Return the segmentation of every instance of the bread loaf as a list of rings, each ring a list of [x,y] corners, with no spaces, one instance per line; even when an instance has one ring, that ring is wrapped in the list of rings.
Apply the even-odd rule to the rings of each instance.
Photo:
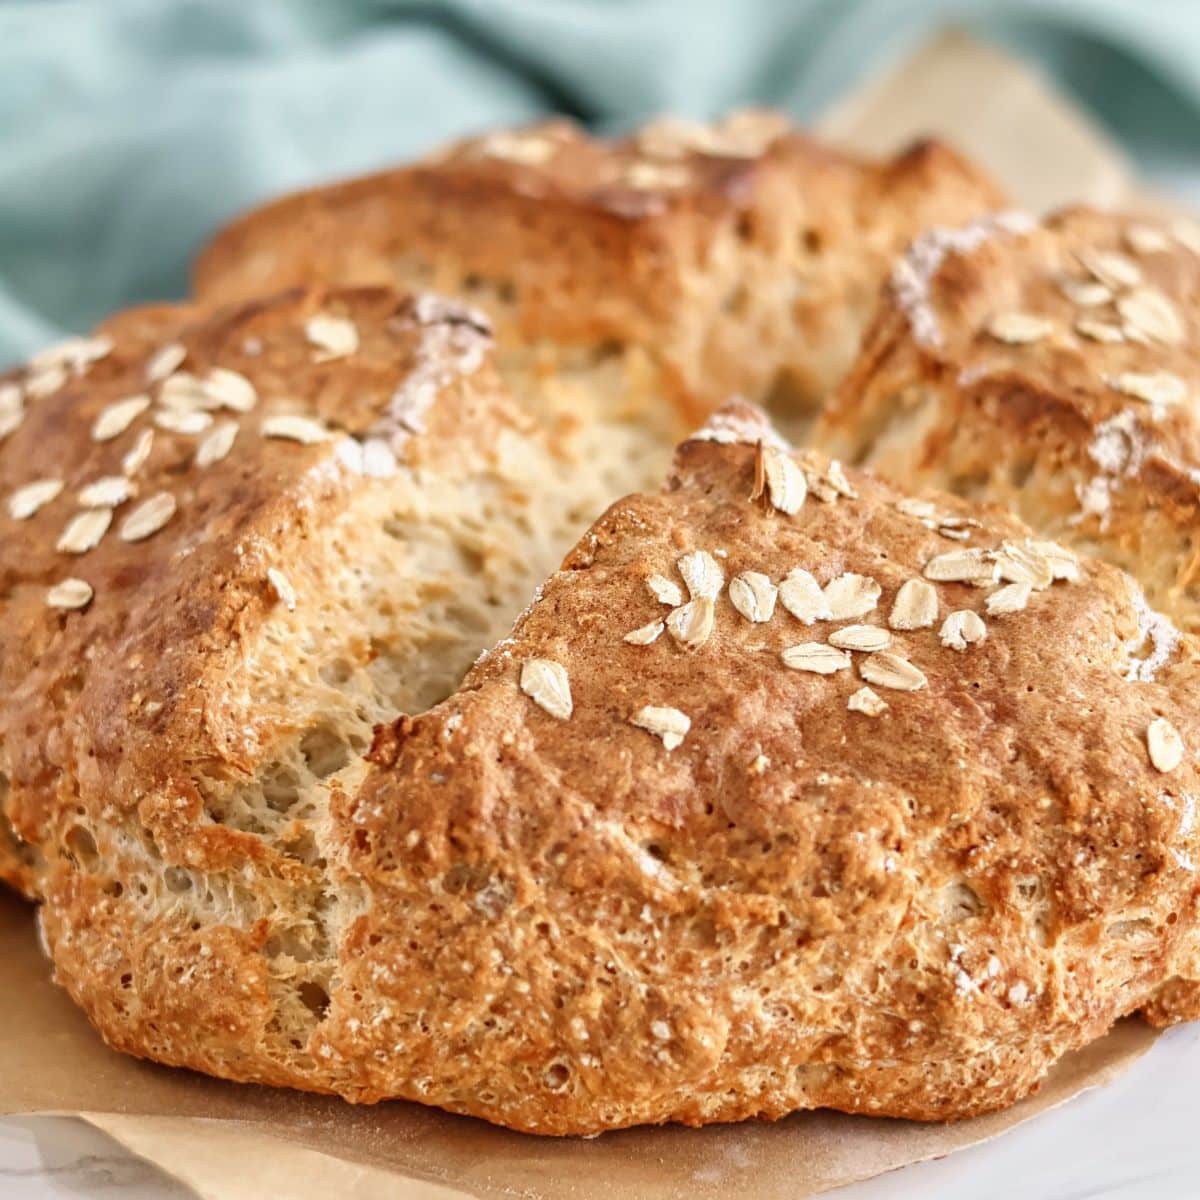
[[[564,452],[586,467],[601,445],[620,437],[642,464],[642,486],[656,489],[676,443],[733,393],[764,402],[789,429],[800,428],[852,360],[891,260],[918,231],[930,225],[959,223],[1002,205],[1000,190],[976,167],[937,143],[923,143],[887,162],[868,162],[841,155],[790,128],[779,114],[752,111],[708,127],[664,119],[616,141],[600,141],[563,120],[456,143],[425,162],[284,198],[235,221],[202,252],[195,275],[197,295],[207,302],[246,299],[305,282],[393,284],[403,290],[431,288],[466,300],[489,314],[497,330],[500,369],[514,393],[534,403]]]
[[[1200,380],[1200,228],[1187,221],[1159,221],[1074,208],[1038,224],[1025,219],[984,220],[959,229],[922,234],[894,271],[857,363],[828,406],[813,438],[832,453],[877,468],[909,487],[936,486],[1008,506],[1045,534],[1125,568],[1142,582],[1150,602],[1190,631],[1200,627],[1200,430],[1196,410]]]
[[[917,497],[814,453],[794,454],[751,407],[726,408],[680,450],[665,489],[616,501],[552,570],[604,473],[568,461],[492,370],[483,320],[458,305],[374,289],[306,288],[220,311],[148,309],[40,358],[4,387],[0,758],[9,831],[4,873],[36,899],[56,975],[112,1046],[168,1064],[368,1101],[400,1096],[539,1133],[592,1133],[640,1122],[731,1120],[817,1107],[945,1120],[999,1108],[1032,1090],[1051,1063],[1131,1011],[1170,1021],[1197,1011],[1196,642],[1149,613],[1131,577],[1049,543],[1008,513],[933,492]]]

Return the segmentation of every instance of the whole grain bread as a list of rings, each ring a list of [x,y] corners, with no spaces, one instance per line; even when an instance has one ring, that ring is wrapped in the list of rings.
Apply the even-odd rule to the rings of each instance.
[[[894,269],[858,361],[830,402],[812,436],[830,452],[881,470],[908,487],[934,486],[1007,505],[1046,535],[1125,568],[1141,581],[1151,602],[1189,630],[1200,628],[1200,231],[1195,222],[1140,218],[1076,208],[1037,223],[1013,215],[923,234]]]
[[[204,301],[242,300],[302,282],[390,283],[404,290],[429,288],[464,299],[489,314],[497,330],[500,370],[516,394],[533,398],[569,453],[586,465],[597,412],[607,414],[606,433],[623,422],[656,439],[657,454],[644,453],[644,485],[657,488],[676,442],[733,393],[763,402],[789,428],[800,428],[850,363],[891,261],[917,232],[931,225],[956,224],[1001,206],[1003,195],[981,170],[938,143],[924,142],[885,162],[851,159],[793,130],[779,113],[737,113],[712,126],[662,119],[622,139],[601,140],[562,120],[458,142],[421,163],[283,198],[233,222],[200,255],[195,274],[196,294]]]
[[[2,776],[6,875],[37,899],[56,976],[116,1048],[227,1077],[336,1093],[360,1102],[400,1096],[541,1133],[590,1133],[639,1122],[729,1120],[817,1107],[945,1120],[997,1108],[1028,1093],[1053,1061],[1134,1010],[1165,1022],[1198,1012],[1196,642],[1150,612],[1131,577],[1042,540],[1006,512],[935,494],[917,497],[816,454],[793,455],[751,407],[729,407],[681,448],[664,490],[615,502],[550,573],[609,472],[580,470],[497,380],[482,318],[458,305],[381,290],[306,288],[217,312],[142,310],[38,359],[0,390]],[[546,575],[511,634],[496,640]]]

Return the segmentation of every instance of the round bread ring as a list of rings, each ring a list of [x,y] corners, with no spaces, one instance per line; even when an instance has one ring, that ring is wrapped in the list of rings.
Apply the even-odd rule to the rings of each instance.
[[[453,305],[376,290],[305,290],[215,314],[128,313],[97,343],[60,350],[21,374],[21,418],[0,448],[4,498],[55,468],[63,490],[20,520],[5,512],[0,670],[8,877],[36,898],[57,977],[114,1047],[229,1078],[331,1092],[362,1103],[400,1096],[538,1133],[589,1133],[642,1122],[731,1120],[814,1107],[947,1120],[998,1108],[1031,1091],[1053,1061],[1137,1009],[1163,1021],[1195,1014],[1197,969],[1195,766],[1197,724],[1195,643],[1149,613],[1128,576],[1038,542],[1016,518],[935,494],[917,502],[876,478],[787,450],[754,409],[734,405],[682,447],[665,490],[616,502],[549,574],[589,496],[587,475],[561,462],[490,372],[480,319]],[[122,475],[133,482],[93,549],[58,550],[88,487]],[[543,575],[551,576],[513,631],[459,679]],[[112,406],[145,389],[153,401],[110,438]],[[65,608],[47,602],[67,578],[83,579],[92,595]],[[224,458],[198,449],[224,420],[239,422]]]

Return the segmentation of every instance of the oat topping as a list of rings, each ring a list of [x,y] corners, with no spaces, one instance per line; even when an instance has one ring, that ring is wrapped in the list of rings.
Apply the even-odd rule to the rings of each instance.
[[[780,655],[783,664],[791,669],[826,675],[832,674],[850,667],[851,663],[850,655],[832,646],[817,642],[808,642],[785,648]]]
[[[774,612],[779,590],[764,573],[750,571],[739,574],[729,583],[729,598],[735,609],[750,622],[762,623],[770,620]]]
[[[63,364],[51,363],[28,374],[24,384],[25,395],[36,400],[44,399],[60,390],[68,380],[68,370]]]
[[[31,518],[43,507],[52,501],[62,492],[64,485],[63,480],[49,478],[34,481],[19,488],[10,495],[7,502],[7,507],[10,517],[15,520],[25,520]]]
[[[278,598],[288,611],[295,611],[297,600],[295,589],[285,574],[275,567],[269,567],[266,572],[267,581]]]
[[[1187,395],[1187,386],[1182,378],[1167,372],[1124,372],[1106,380],[1110,386],[1122,393],[1157,407],[1169,407],[1182,403]]]
[[[880,626],[858,624],[846,626],[829,634],[829,644],[839,649],[862,652],[872,653],[884,650],[891,644],[891,634]]]
[[[1028,344],[1042,340],[1053,332],[1053,323],[1047,319],[1032,314],[1020,312],[1007,312],[994,315],[987,324],[986,330],[994,339],[1011,344]]]
[[[1149,288],[1139,288],[1120,297],[1116,302],[1117,311],[1127,324],[1148,338],[1163,344],[1176,345],[1183,341],[1185,334],[1183,322],[1174,304],[1162,292]]]
[[[203,382],[203,388],[208,400],[213,406],[244,414],[252,410],[257,405],[258,397],[253,384],[243,375],[233,370],[221,367],[214,367],[208,373]]]
[[[154,440],[154,431],[147,428],[139,431],[133,445],[122,458],[122,470],[126,475],[131,476],[136,474],[148,459],[152,449]]]
[[[197,468],[205,468],[225,458],[232,448],[240,428],[235,421],[224,421],[215,425],[197,446],[194,461]]]
[[[914,665],[906,659],[889,651],[882,651],[870,655],[859,664],[859,672],[863,679],[878,686],[901,691],[916,691],[926,686],[927,680],[924,674]]]
[[[656,600],[660,603],[676,607],[683,603],[683,593],[677,584],[660,573],[655,573],[646,578],[646,586]]]
[[[626,643],[637,645],[648,645],[656,641],[663,631],[664,627],[664,620],[656,620],[626,634],[623,639]]]
[[[720,122],[708,124],[692,120],[664,116],[648,123],[636,132],[636,142],[642,153],[657,158],[680,158],[691,152],[723,157],[754,157],[761,153],[771,141],[786,131],[787,125],[777,114],[751,110],[731,114]]]
[[[92,436],[95,441],[102,442],[112,440],[127,430],[136,418],[147,410],[151,404],[150,396],[140,394],[112,403],[100,411],[92,427]]]
[[[937,619],[939,603],[936,589],[924,579],[913,578],[906,581],[898,590],[889,619],[892,628],[898,630],[916,630],[932,626]]]
[[[802,507],[807,495],[808,488],[805,476],[789,454],[771,447],[762,447],[762,461],[768,495],[773,507],[786,514],[793,515]]]
[[[122,522],[119,532],[120,539],[127,542],[136,542],[146,539],[164,527],[170,520],[176,511],[177,506],[175,498],[170,492],[160,492],[146,500],[130,513]]]
[[[210,409],[215,407],[202,381],[193,374],[181,371],[171,375],[162,382],[158,390],[158,403],[162,408],[179,413]]]
[[[113,340],[107,335],[98,335],[93,337],[72,337],[40,350],[30,359],[29,368],[34,371],[42,371],[52,367],[68,368],[80,375],[93,363],[108,356],[113,348]]]
[[[671,611],[665,622],[667,630],[676,641],[689,648],[694,648],[704,644],[710,637],[714,626],[715,610],[714,601],[706,596],[700,596]]]
[[[999,566],[981,550],[972,548],[955,550],[934,556],[925,565],[924,574],[927,579],[939,582],[963,582],[978,586],[987,586],[999,580]]]
[[[479,142],[477,148],[478,152],[488,157],[530,166],[537,166],[546,162],[556,154],[559,145],[553,139],[536,134],[505,131],[497,131],[488,135]]]
[[[965,651],[968,646],[978,644],[986,640],[987,632],[985,623],[978,614],[970,610],[957,610],[948,615],[939,632],[939,638],[943,646],[959,651]]]
[[[724,584],[724,572],[714,557],[705,550],[688,552],[678,560],[676,565],[692,599],[705,599],[716,601]]]
[[[980,523],[977,519],[940,511],[931,501],[915,497],[904,497],[895,502],[894,507],[900,512],[919,521],[924,527],[937,532],[942,536],[952,540],[966,540],[970,535],[970,531],[980,527]]]
[[[49,589],[46,594],[46,602],[49,607],[62,610],[77,610],[86,607],[94,596],[93,588],[84,580],[72,577],[61,581]]]
[[[0,409],[0,440],[6,438],[16,430],[21,425],[24,418],[24,410],[20,407],[13,409]]]
[[[321,422],[311,418],[294,414],[282,414],[265,418],[262,423],[262,432],[265,437],[294,441],[306,445],[317,444],[328,440],[330,432]]]
[[[171,342],[159,347],[148,360],[144,369],[146,382],[151,385],[160,382],[177,371],[187,357],[187,349],[181,342]]]
[[[1175,727],[1165,719],[1160,717],[1152,720],[1146,729],[1146,738],[1148,753],[1152,764],[1159,772],[1166,773],[1174,771],[1181,764],[1184,754],[1184,747],[1182,739]]]
[[[1093,341],[1112,344],[1124,342],[1126,337],[1124,328],[1111,322],[1090,318],[1080,318],[1075,323],[1074,328],[1077,333]]]
[[[663,164],[646,161],[636,161],[629,164],[622,173],[621,180],[624,184],[636,190],[655,190],[661,188],[672,189],[686,186],[691,181],[691,173],[685,165]]]
[[[857,712],[873,717],[881,715],[888,707],[887,703],[870,687],[864,686],[856,691],[848,698],[847,707],[849,711]]]
[[[660,737],[665,748],[670,751],[681,745],[691,726],[690,717],[674,707],[644,706],[630,718],[632,724],[656,736]]]
[[[832,459],[823,469],[817,469],[810,464],[805,467],[805,472],[808,491],[823,503],[833,503],[840,498],[856,499],[858,494],[851,484],[840,462]]]
[[[83,507],[89,508],[102,507],[115,508],[133,497],[136,490],[130,480],[123,475],[100,477],[81,489],[78,494],[78,500]]]
[[[1142,281],[1142,273],[1140,267],[1133,261],[1120,253],[1089,250],[1079,251],[1078,258],[1085,269],[1101,283],[1114,290],[1135,287]]]
[[[156,412],[153,419],[156,426],[165,431],[184,436],[193,436],[202,433],[212,425],[213,418],[209,412],[200,410],[180,411],[168,409]]]
[[[817,621],[830,620],[832,616],[827,599],[816,579],[807,571],[802,568],[794,568],[781,582],[778,589],[778,597],[784,608],[798,620],[807,625]]]
[[[1060,287],[1067,299],[1077,306],[1083,308],[1104,306],[1113,300],[1113,291],[1103,284],[1094,281],[1066,278],[1060,281]]]
[[[315,357],[316,362],[325,362],[354,355],[360,345],[357,328],[351,320],[326,314],[318,314],[309,319],[304,326],[306,338],[319,352]]]
[[[840,461],[835,459],[830,461],[824,473],[824,478],[839,496],[849,499],[858,499],[858,493],[849,480]]]
[[[106,507],[88,509],[76,514],[68,524],[56,543],[56,549],[61,553],[83,554],[95,547],[102,539],[111,524],[112,510]]]
[[[985,604],[988,614],[995,616],[1015,613],[1025,609],[1030,598],[1032,587],[1028,582],[1014,582],[999,588],[986,597]]]
[[[1164,232],[1152,226],[1142,225],[1132,225],[1125,230],[1124,238],[1131,250],[1138,254],[1151,254],[1165,252],[1170,249],[1170,240]]]
[[[520,677],[520,689],[548,714],[557,719],[566,720],[573,714],[573,704],[567,670],[560,664],[550,659],[537,658],[526,661],[522,666]]]
[[[1049,565],[1053,579],[1077,583],[1081,574],[1078,560],[1072,552],[1058,543],[1048,540],[1026,539],[1025,546],[1040,555]]]
[[[1005,541],[992,555],[1002,581],[1014,583],[1026,583],[1039,590],[1047,588],[1054,582],[1055,576],[1051,563],[1032,541],[1028,540],[1022,544]]]
[[[832,620],[845,620],[861,617],[875,608],[881,593],[881,586],[872,578],[853,573],[845,573],[829,581],[823,589],[824,599]]]

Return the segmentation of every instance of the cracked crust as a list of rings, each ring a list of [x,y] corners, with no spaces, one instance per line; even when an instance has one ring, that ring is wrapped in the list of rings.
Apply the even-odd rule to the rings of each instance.
[[[1200,380],[1200,231],[1190,222],[1170,223],[1072,208],[1035,225],[1030,222],[986,223],[923,235],[895,271],[857,361],[815,428],[814,440],[831,452],[876,468],[910,487],[936,486],[1009,506],[1040,531],[1130,571],[1145,587],[1150,602],[1191,631],[1200,626],[1200,428],[1196,417]]]
[[[621,140],[602,142],[564,120],[463,141],[420,163],[283,198],[233,222],[201,254],[195,272],[196,293],[205,300],[240,299],[309,280],[430,287],[477,303],[495,321],[506,377],[550,372],[585,355],[632,355],[631,378],[650,377],[637,419],[659,426],[664,400],[676,414],[661,432],[666,449],[646,487],[656,486],[675,442],[733,393],[764,401],[785,421],[803,418],[850,364],[889,262],[918,230],[934,224],[956,223],[999,206],[1002,194],[978,169],[937,143],[924,142],[888,161],[868,162],[841,155],[790,128],[777,113],[738,113],[711,127],[661,120]]]
[[[788,456],[754,410],[736,407],[682,448],[665,490],[616,502],[566,557],[513,629],[461,679],[438,664],[489,644],[566,534],[536,524],[565,503],[554,458],[493,379],[470,314],[373,291],[306,291],[206,318],[151,314],[152,340],[118,341],[78,382],[36,401],[0,450],[5,489],[53,456],[73,488],[109,463],[86,430],[103,404],[132,390],[156,341],[178,338],[202,377],[215,363],[244,372],[261,396],[229,456],[199,475],[174,437],[136,478],[178,495],[177,515],[144,544],[106,538],[71,567],[96,589],[90,606],[61,614],[44,603],[64,557],[52,549],[68,491],[3,541],[6,813],[29,854],[17,878],[38,895],[55,973],[114,1047],[230,1078],[335,1092],[357,1102],[402,1096],[539,1133],[590,1133],[640,1122],[732,1120],[814,1107],[948,1120],[1003,1106],[1027,1093],[1056,1058],[1140,1007],[1172,1020],[1197,977],[1193,759],[1162,772],[1147,757],[1149,723],[1164,718],[1188,748],[1200,738],[1193,639],[1175,639],[1149,670],[1136,586],[1116,570],[1035,547],[1016,518],[939,495],[916,504],[889,485],[813,456]],[[827,676],[785,666],[782,651],[851,624],[885,627],[905,580],[940,575],[936,623],[890,634],[907,669],[842,650],[852,664]],[[774,586],[799,567],[768,621],[748,622],[724,590],[736,573],[758,571]],[[976,575],[1034,577],[1020,612],[991,616],[990,589],[944,579],[965,550]],[[339,432],[314,446],[255,437],[282,399]],[[355,323],[360,350],[349,359],[315,363],[306,322],[329,311]],[[627,643],[627,631],[664,618],[658,574],[695,607],[648,645]],[[944,643],[942,618],[962,609],[986,614],[987,638],[960,651]],[[378,424],[416,379],[426,400],[420,419]],[[395,471],[366,474],[366,442],[387,432]],[[873,716],[848,706],[866,679],[888,706]]]

